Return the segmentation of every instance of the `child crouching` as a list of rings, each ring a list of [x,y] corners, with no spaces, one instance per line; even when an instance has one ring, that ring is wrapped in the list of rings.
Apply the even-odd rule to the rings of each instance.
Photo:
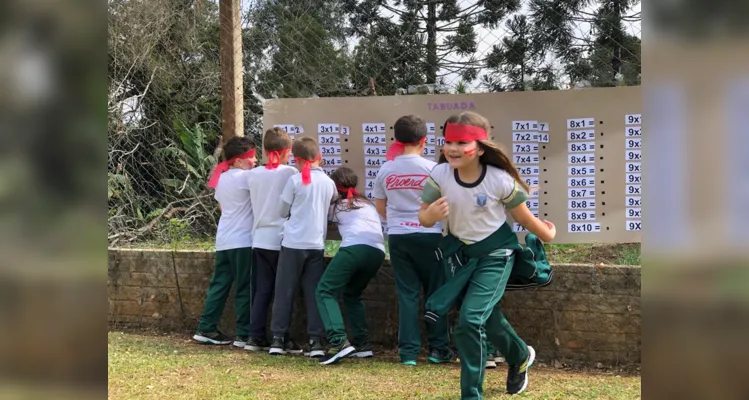
[[[350,168],[342,167],[334,171],[331,177],[336,185],[339,197],[331,207],[329,214],[329,221],[337,223],[342,239],[342,243],[337,253],[326,269],[317,287],[316,298],[321,317],[326,330],[330,347],[319,363],[325,365],[332,364],[352,353],[358,357],[372,357],[372,353],[365,309],[361,296],[368,284],[377,273],[385,257],[385,248],[381,220],[374,206],[354,189],[358,182],[356,174]],[[342,293],[348,313],[348,318],[353,341],[349,342],[337,296]]]

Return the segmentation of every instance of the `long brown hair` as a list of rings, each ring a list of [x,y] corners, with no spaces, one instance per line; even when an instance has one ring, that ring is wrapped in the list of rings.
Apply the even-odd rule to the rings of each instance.
[[[527,184],[520,176],[514,164],[501,145],[488,140],[478,140],[478,146],[483,152],[479,159],[480,164],[491,165],[503,170],[512,176],[523,189],[530,194],[530,189]],[[453,123],[476,126],[485,130],[489,136],[491,125],[487,119],[478,113],[467,111],[449,117],[443,126],[443,138],[444,136],[444,129],[448,123]],[[446,163],[447,161],[445,154],[441,152],[438,163]]]
[[[358,183],[358,177],[354,171],[347,167],[340,167],[331,173],[330,177],[335,184],[339,195],[334,204],[334,212],[355,210],[363,207],[363,203],[371,203],[366,197],[358,193],[353,194],[352,199],[343,207],[342,205],[347,196],[347,189],[351,188],[355,189]]]

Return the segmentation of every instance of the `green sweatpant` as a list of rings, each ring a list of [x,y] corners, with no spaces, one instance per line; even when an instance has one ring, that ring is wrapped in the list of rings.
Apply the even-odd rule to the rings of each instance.
[[[343,293],[343,301],[346,307],[353,340],[352,344],[356,347],[368,344],[370,339],[365,309],[361,296],[371,279],[375,277],[385,258],[385,253],[380,249],[366,245],[354,245],[340,248],[325,270],[318,284],[315,295],[318,309],[327,334],[328,342],[332,345],[338,345],[347,339],[344,322],[338,301],[338,295]]]
[[[399,355],[401,361],[412,361],[417,359],[421,349],[420,318],[419,309],[421,292],[423,288],[425,298],[431,296],[444,282],[445,276],[442,264],[436,259],[435,252],[439,245],[442,238],[441,233],[413,233],[411,234],[397,234],[388,236],[390,255],[398,297],[399,325],[398,339],[399,345]],[[444,318],[436,323],[427,325],[427,338],[430,352],[436,350],[447,350],[449,345],[448,318]]]
[[[201,332],[215,332],[224,309],[232,285],[236,280],[234,302],[236,318],[235,335],[240,336],[247,336],[250,331],[250,324],[253,268],[252,261],[252,248],[238,248],[229,250],[217,251],[215,255],[215,269],[209,285],[202,316],[197,328]]]
[[[513,266],[514,255],[507,255],[503,250],[479,259],[476,267],[471,275],[460,309],[458,323],[455,329],[454,335],[461,361],[461,399],[483,399],[483,385],[487,356],[486,347],[487,333],[492,342],[505,357],[509,365],[518,365],[523,363],[528,355],[527,346],[511,327],[498,306],[503,294]]]

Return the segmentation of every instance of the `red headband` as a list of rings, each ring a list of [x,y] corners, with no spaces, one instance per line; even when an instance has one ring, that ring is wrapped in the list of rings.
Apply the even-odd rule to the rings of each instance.
[[[488,136],[486,130],[476,126],[453,123],[447,123],[445,129],[445,141],[450,142],[462,141],[469,142],[479,140],[487,140]]]
[[[425,142],[426,137],[422,137],[418,142],[414,143],[406,143],[400,142],[396,140],[388,149],[386,153],[386,159],[392,161],[397,156],[402,154],[405,150],[405,146],[410,145],[419,145]]]
[[[315,159],[311,160],[304,159],[300,157],[294,157],[296,164],[302,164],[301,174],[302,176],[302,181],[303,185],[307,185],[311,183],[311,163],[315,162],[321,159],[321,155],[319,154]]]
[[[288,151],[291,149],[289,148],[278,151],[265,151],[268,158],[268,162],[265,166],[265,168],[270,170],[275,169],[279,166],[281,157]]]
[[[252,149],[244,153],[234,157],[226,161],[219,163],[213,171],[208,181],[207,185],[212,188],[216,188],[219,180],[222,173],[228,171],[233,163],[239,159],[246,159],[255,157],[255,151],[256,150]]]
[[[336,188],[339,192],[346,193],[346,197],[349,201],[354,195],[358,195],[360,193],[354,188],[345,188],[340,186],[336,186]]]

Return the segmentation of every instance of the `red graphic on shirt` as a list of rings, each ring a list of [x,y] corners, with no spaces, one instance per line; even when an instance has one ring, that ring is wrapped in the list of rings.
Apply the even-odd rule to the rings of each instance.
[[[402,222],[401,221],[400,226],[416,227],[420,227],[422,226],[420,223],[416,222]]]
[[[392,174],[387,176],[385,182],[387,190],[399,190],[404,189],[419,190],[423,190],[424,183],[429,175],[417,174],[400,175]]]

